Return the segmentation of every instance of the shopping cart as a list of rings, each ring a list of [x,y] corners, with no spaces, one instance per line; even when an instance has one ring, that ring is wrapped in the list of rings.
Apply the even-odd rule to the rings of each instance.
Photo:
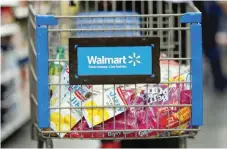
[[[32,139],[38,140],[38,147],[42,148],[45,142],[46,147],[53,147],[52,139],[62,138],[92,139],[103,140],[146,139],[181,138],[180,147],[186,147],[186,138],[195,136],[203,122],[203,104],[202,69],[201,12],[195,12],[181,13],[179,5],[173,12],[173,4],[169,2],[155,1],[81,1],[65,2],[58,1],[39,2],[34,1],[29,4],[29,21],[28,26],[29,30],[30,88],[31,109],[32,117]],[[172,84],[186,84],[190,93],[190,103],[186,104],[179,103],[162,105],[154,104],[132,105],[128,104],[118,105],[114,101],[112,105],[108,105],[104,104],[104,93],[108,90],[112,89],[115,95],[116,88],[122,90],[129,88],[136,90],[140,88],[142,83],[149,90],[149,86],[155,85],[165,85],[169,91]],[[117,118],[116,109],[123,109],[122,115],[127,122],[127,115],[126,110],[133,107],[136,108],[148,107],[146,108],[160,107],[167,108],[167,123],[165,128],[149,128],[148,114],[145,115],[146,118],[144,128],[129,128],[125,126],[123,130],[116,128]],[[51,63],[57,63],[60,69],[61,63],[69,65],[69,80],[62,84],[61,79],[54,83],[49,80],[48,74]],[[182,128],[180,120],[175,128],[169,126],[173,119],[169,109],[179,108],[188,107],[190,112],[188,127]],[[112,129],[105,129],[104,125],[109,119],[102,120],[98,125],[94,124],[94,112],[96,108],[113,110],[112,125]],[[80,88],[87,87],[89,94],[78,93],[82,100],[77,107],[73,106],[71,100],[73,100],[72,93],[63,97],[62,87],[66,86],[71,91],[75,86]],[[78,122],[72,124],[72,111],[81,111],[82,114],[86,108],[92,112],[86,116],[91,116],[92,121],[87,129],[80,129],[83,125],[83,115],[81,114]],[[187,65],[190,78],[182,81],[178,80],[170,81],[171,77],[177,73],[171,74],[172,64],[173,62],[178,64],[177,75],[183,74],[182,65]],[[101,106],[93,105],[84,107],[84,103],[88,99],[93,100],[93,96],[98,94],[103,101]],[[61,111],[69,110],[69,130],[62,126]],[[52,57],[56,54],[55,48],[60,45],[65,48],[65,58],[60,60]],[[51,101],[53,94],[50,94],[51,85],[56,87],[58,99],[57,106],[51,106]],[[58,110],[61,116],[57,116],[57,123],[54,123],[51,116],[52,112]],[[69,105],[61,107],[61,103],[63,98],[68,101]],[[197,9],[190,3],[187,6],[194,11]],[[168,66],[164,68],[160,64],[163,60]],[[95,126],[104,126],[97,130]],[[86,58],[94,56],[87,62]],[[75,124],[81,126],[73,129]],[[157,134],[149,137],[149,133]],[[167,100],[171,97],[168,92]],[[100,58],[97,62],[95,56]],[[79,92],[76,88],[74,94]],[[71,11],[73,6],[76,11]],[[62,78],[60,72],[58,78]],[[101,113],[104,119],[105,114]],[[173,131],[179,133],[172,134]],[[183,54],[183,48],[186,54]],[[118,136],[119,133],[124,135]],[[186,45],[184,49],[182,45]],[[130,58],[129,62],[126,58]],[[127,137],[131,135],[135,137]],[[97,136],[97,133],[102,135]],[[106,135],[108,131],[108,138]]]

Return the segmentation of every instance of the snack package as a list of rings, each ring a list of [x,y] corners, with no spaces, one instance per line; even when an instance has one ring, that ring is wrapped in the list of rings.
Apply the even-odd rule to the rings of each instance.
[[[191,92],[188,90],[183,90],[182,86],[178,85],[178,86],[168,88],[167,86],[163,85],[157,85],[147,89],[147,94],[143,89],[139,95],[145,98],[140,98],[136,97],[136,100],[140,99],[139,100],[145,105],[152,105],[152,107],[147,107],[143,110],[138,113],[138,111],[136,112],[139,129],[166,129],[177,128],[185,126],[186,125],[184,124],[189,122],[191,117],[191,111],[190,107],[184,107],[174,106],[174,105],[185,104],[189,104],[190,102],[191,96]],[[151,136],[155,135],[157,136],[165,132],[158,131],[154,132],[151,131],[145,135]],[[138,101],[137,100],[137,105],[138,105]],[[145,99],[145,101],[141,100]],[[173,105],[173,106],[169,106],[169,105]],[[180,131],[175,131],[178,132]]]
[[[140,97],[144,97],[145,98],[140,98],[139,99],[137,95],[137,99],[141,100],[142,99],[146,99],[146,101],[143,101],[144,105],[149,104],[147,105],[152,105],[152,107],[147,107],[140,113],[136,112],[138,125],[140,129],[165,129],[176,128],[174,129],[185,127],[186,123],[190,122],[191,115],[191,111],[190,107],[178,107],[174,106],[174,105],[185,104],[190,104],[191,98],[191,91],[187,90],[183,90],[180,85],[176,87],[171,87],[170,86],[169,91],[167,86],[163,85],[156,85],[158,86],[154,86],[147,90],[147,93],[142,92]],[[145,135],[152,136],[159,136],[164,134],[166,132],[157,131],[153,132],[151,131],[147,134]],[[183,133],[183,131],[180,132],[175,130],[173,134],[179,133]],[[173,106],[172,107],[168,105],[173,105]],[[143,115],[140,114],[143,113]]]
[[[57,133],[60,137],[64,137],[65,134],[69,131],[81,120],[83,116],[81,108],[75,108],[77,107],[81,107],[82,105],[82,101],[86,100],[86,98],[90,92],[89,90],[89,86],[73,85],[61,85],[61,87],[57,87],[53,95],[50,100],[50,106],[51,108],[55,108],[55,110],[50,110],[50,115],[51,127],[55,132],[63,131],[65,131],[61,133]],[[68,84],[69,82],[69,74],[68,67],[66,64],[61,73],[61,84]],[[71,107],[76,107],[74,108],[69,108]]]
[[[101,132],[97,132],[91,133],[92,128],[89,128],[88,124],[85,119],[81,119],[83,120],[77,124],[72,130],[74,132],[70,133],[67,133],[65,137],[80,138],[92,138],[92,136],[95,138],[111,138],[115,136],[116,137],[122,137],[126,136],[128,138],[133,137],[131,138],[135,137],[135,133],[131,132],[125,132],[122,130],[130,130],[137,129],[137,123],[135,115],[135,112],[131,110],[127,110],[124,115],[122,112],[122,114],[115,117],[115,119],[113,119],[113,118],[102,123],[93,127],[94,132],[95,131],[99,131]],[[123,131],[113,132],[111,131],[114,130],[121,130]],[[84,131],[82,132],[76,132],[78,131]],[[126,117],[123,116],[126,115]]]
[[[50,114],[51,128],[55,131],[66,131],[63,133],[58,133],[58,135],[63,138],[67,131],[70,131],[72,127],[76,125],[82,118],[82,110],[78,108],[77,110],[76,107],[81,107],[83,98],[82,100],[81,96],[78,96],[76,93],[77,90],[75,90],[75,92],[66,91],[63,98],[61,99],[61,103],[59,104],[55,104],[54,108],[60,108],[57,106],[61,105],[59,106],[64,109],[58,109],[52,110],[51,109]],[[73,108],[71,109],[70,107],[75,107],[75,109]]]
[[[138,132],[137,133],[137,137],[149,137],[153,136],[153,137],[157,136],[157,132],[151,130],[154,129],[158,126],[156,126],[155,118],[152,112],[152,110],[150,110],[150,108],[144,106],[148,104],[147,103],[146,94],[145,96],[143,90],[141,94],[136,96],[133,104],[136,105],[141,105],[141,107],[137,107],[135,108],[136,114],[137,123],[138,129],[150,129],[149,131],[147,130],[142,130]]]
[[[190,84],[191,80],[191,75],[188,71],[187,73],[183,73],[183,74],[173,77],[169,79],[169,82],[188,82],[186,83],[177,83],[170,85],[173,86],[180,86],[180,88],[183,88],[185,90],[191,90],[191,82]]]
[[[184,73],[189,72],[190,68],[189,69],[188,65],[182,65],[175,61],[171,60],[160,60],[161,77],[161,81],[164,82],[168,81],[169,79],[170,78],[171,78],[180,74]],[[161,54],[160,58],[168,58],[168,56],[166,54],[162,53]]]
[[[83,98],[88,98],[91,94],[91,85],[69,85],[69,68],[67,64],[65,64],[61,72],[60,83],[60,84],[64,84],[66,85],[61,85],[57,86],[55,91],[52,96],[50,100],[50,105],[53,106],[59,105],[59,99],[63,99],[64,95],[71,91],[71,93],[74,92],[80,96],[85,97]]]
[[[124,107],[108,108],[101,108],[100,106],[122,106],[127,105],[125,98],[122,91],[120,87],[116,87],[118,88],[110,89],[108,90],[103,93],[97,95],[93,95],[92,97],[87,100],[83,102],[83,106],[85,107],[83,110],[83,114],[87,122],[89,127],[92,127],[97,125],[111,118],[120,114],[126,110]],[[86,108],[91,106],[95,107],[98,106],[100,107],[98,108]]]
[[[111,130],[124,130],[137,129],[137,120],[135,114],[135,108],[133,107],[129,107],[127,110],[120,114],[116,116],[115,117],[101,123],[102,124],[97,125],[92,128],[89,128],[89,126],[87,122],[84,118],[71,130],[74,132],[70,133],[67,133],[65,137],[78,138],[93,138],[91,137],[98,138],[111,138],[115,136],[116,137],[126,137],[128,138],[133,137],[131,138],[135,137],[135,133],[131,132],[126,132],[122,131],[116,132],[111,132]],[[129,103],[131,102],[135,94],[135,92],[131,90],[122,90],[123,94],[126,95],[125,98],[126,102]],[[98,130],[102,132],[99,132],[91,133],[91,130],[95,130],[96,131]],[[84,131],[82,132],[76,132],[78,131]]]
[[[86,121],[87,120],[83,120],[76,125],[72,130],[74,132],[66,134],[66,137],[79,138],[110,138],[117,137],[136,138],[153,137],[157,137],[164,136],[168,134],[175,135],[185,133],[184,131],[178,131],[177,128],[185,129],[189,127],[191,115],[191,111],[190,107],[174,107],[174,104],[189,104],[191,96],[191,91],[187,90],[182,90],[178,87],[174,87],[170,89],[169,94],[166,85],[152,85],[148,91],[142,90],[130,89],[123,90],[124,95],[126,100],[129,105],[142,105],[140,106],[133,106],[129,107],[126,111],[92,128],[90,128]],[[177,131],[168,132],[158,131],[154,131],[151,129],[171,129],[175,128]],[[170,98],[163,97],[168,93]],[[179,93],[175,93],[175,91],[178,91],[181,95],[175,96]],[[150,103],[153,107],[145,106]],[[173,103],[173,107],[169,106],[164,107]],[[132,131],[140,129],[142,131]],[[153,97],[152,103],[151,100],[152,96]],[[156,101],[154,98],[156,96]],[[160,105],[156,107],[155,105]],[[94,131],[91,133],[92,129]],[[117,130],[119,131],[112,131]]]

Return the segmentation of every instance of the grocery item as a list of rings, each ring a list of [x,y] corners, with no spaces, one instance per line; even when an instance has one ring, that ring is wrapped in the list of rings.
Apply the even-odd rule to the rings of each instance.
[[[188,71],[187,73],[184,73],[174,77],[170,78],[169,81],[170,83],[173,82],[182,82],[181,83],[179,83],[169,84],[172,86],[181,86],[179,87],[185,90],[191,90],[191,82],[190,84],[191,80],[191,75]],[[185,82],[187,83],[182,83],[183,82]]]
[[[64,63],[63,62],[59,62],[58,60],[63,59],[65,59],[64,52],[64,48],[60,46],[59,45],[56,49],[56,56],[53,58],[56,59],[56,62],[52,62],[50,63],[49,74],[49,82],[52,83],[59,83],[60,81],[60,74],[64,65]],[[50,88],[51,91],[54,92],[57,86],[55,85],[51,85]]]
[[[77,29],[94,29],[91,31],[86,31],[76,32],[76,36],[79,37],[128,37],[141,36],[141,34],[139,30],[140,28],[140,19],[136,17],[112,17],[115,16],[121,16],[134,15],[138,15],[138,13],[134,12],[120,12],[122,11],[115,12],[99,11],[95,11],[93,12],[81,12],[77,14],[78,18],[75,19],[75,25]],[[80,18],[85,16],[96,16],[95,18],[91,17],[86,17],[82,19]],[[129,30],[133,28],[134,29],[139,29],[137,30]],[[118,30],[118,29],[122,29],[123,28],[126,30]],[[117,29],[116,30],[112,31],[113,28]],[[104,16],[110,16],[108,17],[102,17]]]
[[[137,129],[137,122],[135,114],[135,108],[131,107],[129,107],[129,109],[120,114],[116,116],[115,117],[103,122],[98,125],[94,126],[93,128],[89,128],[89,126],[87,122],[84,118],[72,129],[73,133],[67,133],[65,137],[80,138],[78,137],[85,138],[91,138],[92,136],[96,138],[108,138],[116,136],[117,137],[121,136],[124,137],[124,136],[129,137],[134,137],[135,135],[135,133],[129,132],[125,132],[121,131],[117,132],[111,132],[111,130],[122,130],[126,129],[130,130]],[[126,95],[127,93],[127,96],[125,96],[125,100],[128,104],[131,101],[135,94],[134,91],[130,90],[122,90],[123,94]],[[93,129],[94,130],[99,130],[104,132],[99,132],[93,133],[89,132]],[[77,131],[81,131],[83,130],[85,132],[81,133],[77,132]]]
[[[161,82],[166,82],[171,78],[175,76],[177,76],[183,73],[189,72],[190,68],[190,67],[186,65],[182,65],[175,61],[171,60],[160,60],[161,77]],[[161,55],[160,58],[167,58],[167,55],[164,53],[159,54]]]
[[[71,90],[65,92],[59,104],[55,104],[51,106],[56,108],[60,107],[65,109],[61,109],[51,110],[50,115],[51,124],[51,128],[56,131],[66,131],[63,133],[58,133],[58,135],[63,138],[67,131],[70,131],[72,127],[76,125],[82,118],[82,113],[81,109],[75,107],[77,107],[81,107],[82,103],[82,100],[80,95],[79,97],[76,93],[77,90],[73,90],[74,92]],[[74,108],[71,109],[70,107],[74,107]]]
[[[91,87],[90,85],[69,85],[69,69],[67,64],[63,64],[65,65],[62,68],[62,73],[61,71],[60,78],[61,84],[67,84],[65,85],[57,86],[50,100],[50,106],[51,108],[55,108],[55,110],[51,110],[50,113],[51,128],[56,132],[63,131],[65,131],[61,133],[57,133],[60,137],[64,137],[65,134],[82,119],[83,116],[81,108],[76,108],[82,106],[82,101],[86,100],[86,99],[90,93],[90,91],[89,91]],[[74,107],[75,108],[70,108],[70,107]]]
[[[84,108],[83,113],[86,120],[90,128],[91,127],[95,126],[111,118],[120,114],[126,110],[126,109],[122,107],[110,108],[87,108],[86,107],[90,107],[90,106],[94,107],[101,106],[123,106],[127,104],[125,101],[125,99],[122,91],[120,87],[118,87],[116,88],[107,90],[102,94],[94,95],[83,103]]]
[[[161,129],[178,128],[185,129],[190,127],[191,109],[190,107],[180,107],[174,105],[185,104],[191,104],[191,98],[190,83],[175,83],[176,82],[190,82],[190,73],[184,73],[178,76],[168,77],[166,82],[174,82],[170,84],[152,84],[122,85],[110,85],[102,86],[98,85],[94,86],[88,85],[69,85],[69,71],[68,64],[64,64],[60,76],[60,84],[68,84],[68,85],[62,85],[56,88],[51,100],[51,107],[67,107],[64,109],[51,111],[51,127],[56,131],[63,131],[64,133],[57,134],[61,137],[88,138],[94,137],[97,138],[108,137],[106,138],[117,137],[125,137],[129,138],[142,137],[153,137],[169,135],[173,135],[185,133],[184,131],[174,131],[170,132],[160,131],[154,131],[151,129]],[[125,108],[121,107],[111,108],[106,107],[104,108],[101,106],[113,106],[136,105],[138,106]],[[70,105],[74,107],[84,107],[70,110]],[[171,65],[180,65],[172,60]],[[88,132],[92,130],[99,130],[99,132]],[[141,129],[141,131],[133,131],[136,129]],[[151,105],[151,107],[147,107],[146,105]],[[164,105],[173,105],[168,107]],[[70,129],[74,131],[69,133]],[[78,132],[82,130],[86,132]],[[120,130],[118,131],[112,131],[110,130]]]
[[[127,89],[122,91],[124,94],[127,104],[132,105],[138,105],[135,107],[130,107],[124,112],[102,123],[91,128],[85,119],[84,119],[75,126],[72,133],[68,133],[65,137],[80,138],[93,138],[91,137],[100,138],[125,137],[130,138],[141,137],[155,137],[169,135],[175,135],[185,133],[184,131],[174,131],[170,132],[160,131],[154,131],[151,129],[163,129],[178,128],[185,129],[190,127],[191,110],[190,107],[173,107],[177,104],[190,104],[191,96],[191,90],[185,90],[179,86],[170,87],[168,91],[168,86],[164,85],[152,85],[148,86],[149,90],[148,91],[142,90],[139,91],[135,89]],[[99,132],[95,132],[91,133],[90,130],[100,130]],[[152,107],[144,106],[151,103]],[[169,105],[172,104],[173,106],[164,107],[165,105]],[[85,131],[80,133],[76,131]],[[142,131],[134,131],[140,129]],[[117,131],[111,131],[113,130],[119,130]],[[156,107],[155,105],[160,105]],[[169,96],[165,95],[169,94]],[[179,96],[176,95],[179,94]]]
[[[66,84],[59,86],[61,85],[56,86],[56,89],[55,89],[53,94],[50,100],[50,103],[51,107],[56,104],[59,105],[59,99],[63,99],[65,95],[69,92],[77,94],[79,96],[81,96],[81,99],[86,98],[87,98],[91,95],[91,91],[90,90],[92,86],[90,85],[69,85],[69,68],[67,64],[64,64],[64,67],[63,65],[62,70],[60,76],[60,84]]]
[[[182,127],[184,124],[189,122],[190,120],[190,114],[191,112],[189,107],[174,107],[174,105],[181,104],[189,104],[191,95],[189,91],[183,91],[179,86],[175,87],[170,87],[168,90],[168,87],[164,85],[159,85],[151,87],[147,92],[147,95],[144,96],[144,91],[142,92],[142,96],[139,97],[146,97],[144,98],[136,98],[138,104],[138,100],[140,100],[140,103],[145,104],[143,105],[149,104],[153,106],[151,107],[143,107],[144,110],[139,109],[141,110],[138,112],[136,112],[139,129],[165,129]],[[151,131],[144,134],[151,136],[156,136],[160,135],[165,132],[156,131],[156,132]],[[170,106],[164,106],[167,105],[173,105],[172,107]]]

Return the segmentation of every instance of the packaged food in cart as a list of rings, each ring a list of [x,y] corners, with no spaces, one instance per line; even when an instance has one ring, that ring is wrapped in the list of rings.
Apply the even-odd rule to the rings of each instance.
[[[74,131],[74,132],[66,134],[65,138],[66,137],[79,138],[92,138],[92,136],[98,138],[111,138],[115,136],[116,137],[123,137],[125,136],[129,138],[135,138],[135,133],[129,131],[125,132],[123,131],[126,130],[131,130],[136,129],[138,128],[137,123],[137,121],[135,113],[135,108],[133,107],[129,107],[127,110],[120,114],[95,126],[92,128],[90,128],[87,122],[84,118],[71,130]],[[133,99],[131,99],[135,97],[135,93],[134,90],[122,90],[123,95],[124,93],[126,103],[130,103]],[[95,132],[91,133],[91,130],[98,130],[101,132]],[[117,132],[113,132],[113,130],[120,130]],[[82,133],[78,132],[76,131],[83,131]]]
[[[191,75],[188,71],[187,73],[183,73],[179,75],[173,77],[169,79],[170,84],[172,82],[180,82],[182,83],[177,83],[171,84],[169,85],[180,86],[182,89],[182,86],[184,90],[189,90],[193,89],[191,87],[191,82],[190,84],[191,80]]]
[[[190,102],[191,94],[190,96],[190,91],[186,91],[177,87],[172,87],[168,88],[167,86],[163,85],[157,85],[155,86],[149,88],[151,89],[147,89],[145,94],[145,90],[142,90],[140,94],[146,98],[138,98],[138,97],[135,99],[143,100],[144,105],[148,104],[150,106],[143,108],[145,109],[139,112],[137,117],[138,125],[139,126],[141,126],[141,128],[146,129],[162,129],[177,128],[182,126],[190,121],[191,112],[189,107],[175,107],[178,105],[183,104],[187,104]],[[152,131],[145,135],[159,135],[163,133],[159,131],[153,132]]]
[[[129,138],[142,137],[157,137],[161,135],[165,135],[165,132],[161,131],[154,131],[151,129],[167,129],[174,128],[177,130],[169,133],[172,135],[179,133],[184,133],[184,131],[176,131],[181,128],[189,127],[191,115],[191,111],[189,107],[177,107],[173,105],[186,104],[190,103],[191,93],[189,90],[180,90],[180,88],[170,87],[168,94],[168,87],[165,85],[152,85],[147,87],[150,89],[140,89],[140,91],[135,89],[129,89],[123,90],[124,96],[129,108],[124,112],[115,117],[103,122],[100,124],[90,128],[86,120],[83,120],[76,125],[72,130],[82,131],[80,130],[86,131],[82,133],[68,133],[65,137],[76,137],[89,138],[94,137],[101,138],[103,137],[107,138],[116,137],[125,137]],[[96,132],[90,133],[89,130],[99,130],[102,132]],[[141,128],[141,131],[134,132],[133,130],[137,130]],[[152,106],[147,107],[148,103]],[[129,105],[137,105],[135,107]],[[115,132],[114,130],[120,130]],[[141,88],[144,86],[142,84]],[[179,94],[181,96],[176,96]],[[128,130],[126,132],[123,130]],[[168,95],[169,93],[169,99]]]
[[[87,100],[83,102],[84,110],[83,109],[83,114],[90,128],[97,125],[109,119],[122,113],[126,110],[123,106],[127,105],[125,98],[122,91],[120,87],[118,87],[116,88],[110,89],[106,91],[103,93],[97,95],[93,95],[92,97]],[[100,106],[108,106],[111,108],[100,108]],[[96,108],[85,108],[90,106],[93,107],[98,107]],[[110,106],[119,106],[114,108]]]
[[[161,81],[166,82],[171,78],[176,77],[174,76],[178,76],[178,75],[183,73],[183,74],[187,73],[190,69],[189,69],[188,65],[183,65],[178,62],[177,62],[173,60],[167,60],[163,59],[165,60],[160,60],[161,72],[162,72],[161,75]],[[168,58],[168,57],[165,53],[161,53],[160,56],[160,58]]]
[[[74,92],[80,96],[82,96],[84,98],[88,98],[91,94],[91,85],[69,85],[69,68],[67,64],[64,64],[64,66],[61,72],[60,79],[60,84],[64,84],[63,85],[59,85],[56,89],[52,96],[50,100],[50,105],[52,106],[56,104],[58,105],[60,103],[59,100],[59,99],[63,99],[66,93],[67,94],[69,92]]]
[[[82,101],[86,100],[86,99],[90,93],[91,94],[90,90],[91,86],[89,85],[63,85],[60,87],[56,88],[55,92],[51,98],[50,100],[50,104],[51,108],[57,108],[54,110],[50,110],[50,115],[51,127],[54,131],[58,132],[61,131],[65,131],[65,133],[58,133],[59,136],[62,137],[68,132],[66,131],[70,131],[72,127],[76,125],[82,118],[83,117],[82,113],[82,109],[78,108],[82,106]],[[68,65],[65,64],[61,73],[61,84],[68,84],[69,82],[69,72]],[[75,107],[71,109],[70,107]]]
[[[78,95],[77,92],[77,90],[73,89],[72,89],[65,92],[63,97],[64,98],[60,99],[59,104],[55,104],[52,108],[58,108],[55,110],[51,110],[50,113],[51,128],[57,132],[61,131],[65,131],[65,133],[58,133],[59,136],[62,137],[68,132],[66,131],[70,131],[72,127],[76,125],[82,118],[83,117],[82,112],[82,110],[78,107],[81,107],[83,99],[83,97]],[[69,108],[72,107],[74,108]]]

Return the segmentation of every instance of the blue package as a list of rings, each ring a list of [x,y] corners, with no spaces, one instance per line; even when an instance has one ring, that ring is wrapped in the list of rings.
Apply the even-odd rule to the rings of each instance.
[[[83,37],[120,37],[125,36],[123,37],[137,36],[141,36],[140,32],[141,31],[135,30],[140,28],[140,18],[136,16],[138,15],[138,14],[134,12],[85,12],[77,15],[76,22],[75,21],[76,27],[77,29],[81,29],[83,31],[77,32],[76,31],[76,36]],[[99,16],[101,17],[96,17]]]

